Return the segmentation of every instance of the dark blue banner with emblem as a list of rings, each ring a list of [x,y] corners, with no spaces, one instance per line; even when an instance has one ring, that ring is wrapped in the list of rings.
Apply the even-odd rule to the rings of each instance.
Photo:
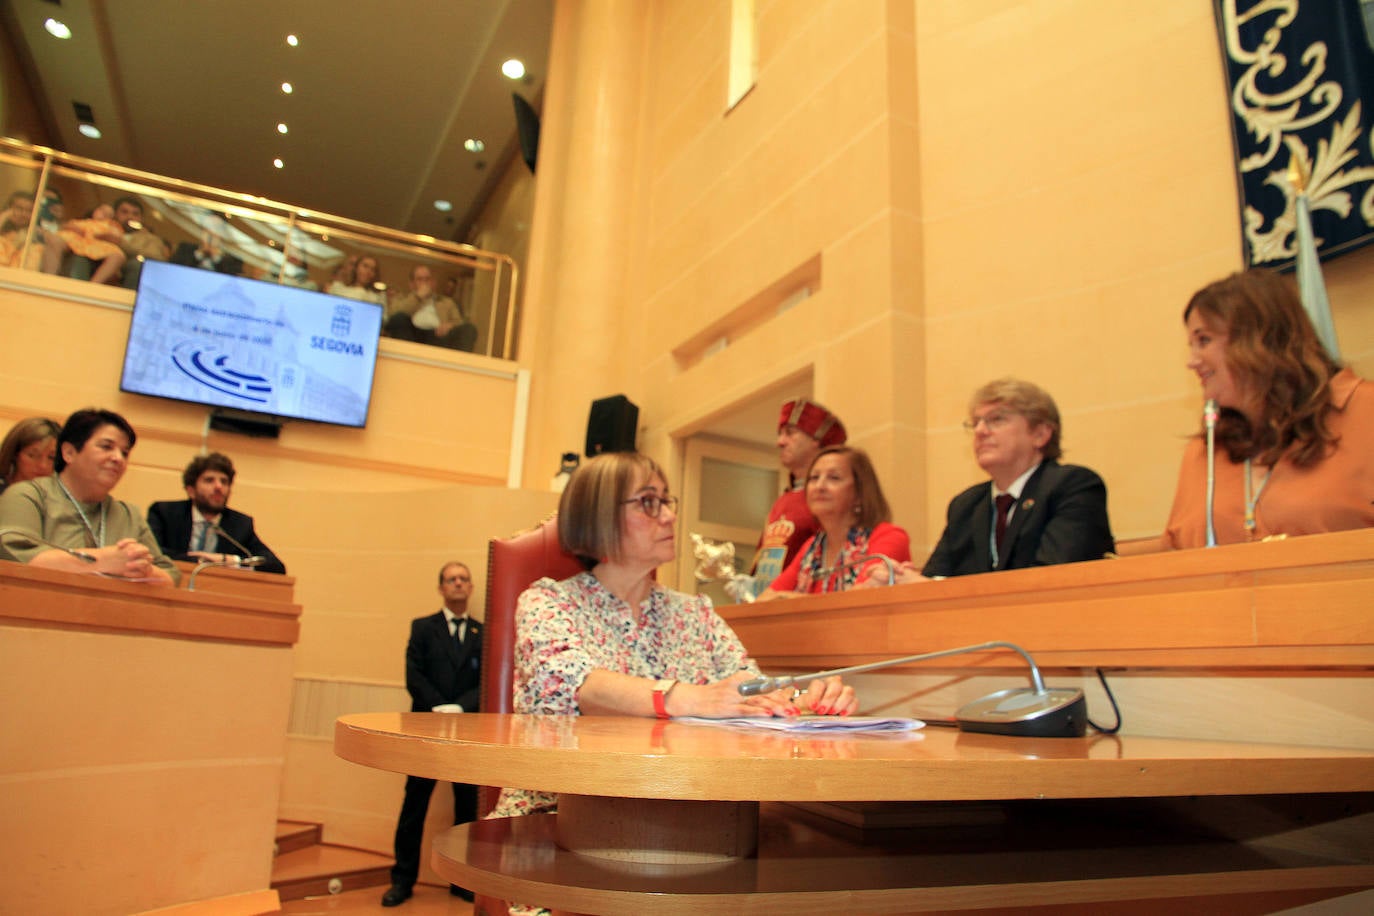
[[[1374,100],[1374,49],[1360,0],[1215,0],[1217,21],[1226,68],[1239,187],[1245,264],[1252,266],[1291,268],[1297,252],[1297,196],[1306,195],[1319,254],[1325,259],[1374,241],[1374,137],[1370,107]]]

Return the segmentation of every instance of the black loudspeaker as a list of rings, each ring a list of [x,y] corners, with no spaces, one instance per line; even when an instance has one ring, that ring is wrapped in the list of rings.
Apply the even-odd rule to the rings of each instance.
[[[220,431],[265,438],[279,438],[282,424],[281,419],[272,416],[224,408],[214,408],[211,413],[209,421],[210,428]]]
[[[624,394],[595,400],[591,405],[586,438],[585,455],[589,458],[605,452],[634,451],[639,410]]]
[[[520,94],[512,93],[516,123],[522,158],[533,175],[536,169],[537,153],[540,130],[540,119],[533,107]]]

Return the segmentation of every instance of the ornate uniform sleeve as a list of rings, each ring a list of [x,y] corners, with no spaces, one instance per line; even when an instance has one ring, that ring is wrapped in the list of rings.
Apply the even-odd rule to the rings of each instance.
[[[814,536],[805,541],[787,566],[768,586],[776,592],[791,592],[796,590],[801,562],[809,550],[814,540]]]

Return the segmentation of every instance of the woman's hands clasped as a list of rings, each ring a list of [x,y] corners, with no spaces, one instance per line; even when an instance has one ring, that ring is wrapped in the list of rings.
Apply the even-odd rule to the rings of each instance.
[[[84,551],[96,557],[95,568],[97,572],[111,576],[134,579],[143,579],[151,577],[154,568],[150,550],[135,538],[122,538],[112,546]]]

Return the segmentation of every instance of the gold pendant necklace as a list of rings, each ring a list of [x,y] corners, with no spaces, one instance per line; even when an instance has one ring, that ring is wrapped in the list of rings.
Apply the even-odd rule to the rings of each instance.
[[[1257,489],[1252,486],[1252,463],[1250,458],[1246,458],[1244,464],[1245,468],[1244,489],[1245,510],[1244,523],[1248,539],[1252,541],[1256,539],[1256,520],[1255,516],[1257,504],[1272,473],[1272,467],[1267,470]]]

